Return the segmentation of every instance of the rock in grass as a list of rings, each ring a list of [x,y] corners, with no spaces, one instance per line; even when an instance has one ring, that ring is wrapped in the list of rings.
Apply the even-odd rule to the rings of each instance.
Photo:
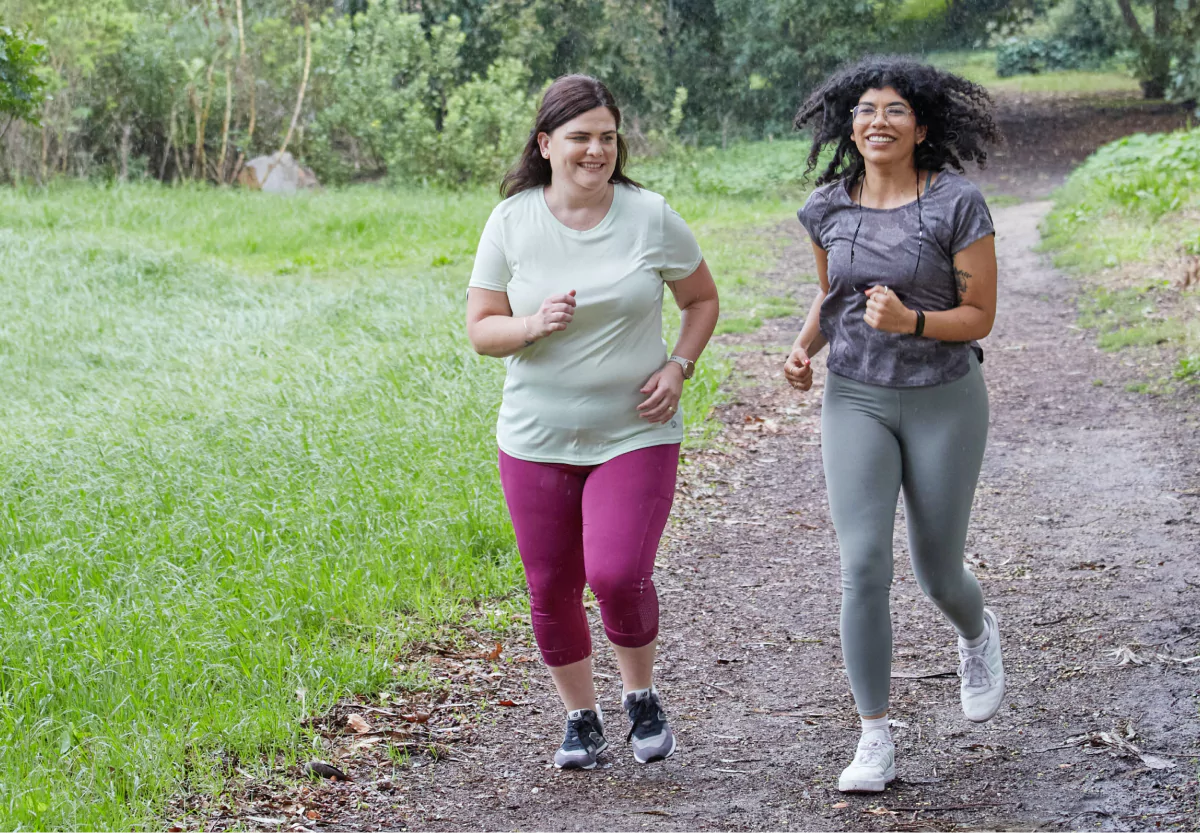
[[[310,761],[304,765],[303,772],[313,778],[325,778],[343,781],[351,781],[353,780],[337,767],[320,761]]]

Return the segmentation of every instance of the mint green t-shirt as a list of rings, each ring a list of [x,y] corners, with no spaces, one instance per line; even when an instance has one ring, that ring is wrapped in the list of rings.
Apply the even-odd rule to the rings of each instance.
[[[504,359],[507,371],[497,429],[498,447],[513,457],[530,461],[594,465],[640,448],[682,442],[682,412],[659,425],[640,418],[635,408],[647,398],[639,390],[665,362],[669,353],[661,331],[664,282],[685,278],[694,272],[703,258],[697,243],[684,221],[658,193],[617,184],[610,209],[600,224],[586,231],[573,230],[558,221],[547,206],[542,188],[529,189],[501,202],[491,213],[480,240],[469,287],[506,292],[515,318],[537,313],[546,297],[576,289],[576,311],[570,325]]]

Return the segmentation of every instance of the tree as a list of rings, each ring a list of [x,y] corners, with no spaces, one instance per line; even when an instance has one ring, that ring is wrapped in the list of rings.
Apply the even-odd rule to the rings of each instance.
[[[38,126],[37,116],[44,98],[44,81],[36,72],[44,62],[44,46],[5,27],[0,26],[0,140],[4,137],[11,125],[19,119]]]
[[[1145,98],[1162,98],[1167,94],[1171,80],[1173,64],[1188,64],[1193,61],[1196,42],[1200,32],[1200,2],[1196,0],[1150,0],[1153,14],[1152,28],[1149,32],[1143,27],[1137,16],[1130,0],[1117,0],[1122,18],[1129,30],[1138,56],[1136,68]]]

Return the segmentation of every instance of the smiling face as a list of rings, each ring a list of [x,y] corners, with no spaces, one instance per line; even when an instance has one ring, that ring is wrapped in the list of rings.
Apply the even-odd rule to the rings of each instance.
[[[869,89],[860,96],[853,121],[852,138],[861,155],[868,163],[891,164],[911,159],[917,145],[926,137],[927,128],[918,125],[911,105],[892,86],[879,89]],[[872,109],[875,115],[871,116],[864,112]]]
[[[615,118],[608,108],[601,106],[588,111],[561,125],[551,133],[538,133],[538,141],[543,157],[550,161],[553,183],[557,186],[567,185],[586,191],[592,191],[606,187],[615,170],[618,156],[617,129]]]

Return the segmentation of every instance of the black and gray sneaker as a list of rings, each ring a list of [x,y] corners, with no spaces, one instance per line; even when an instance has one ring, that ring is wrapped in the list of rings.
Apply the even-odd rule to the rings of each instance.
[[[631,725],[627,740],[631,741],[635,760],[643,764],[665,759],[675,752],[676,740],[662,709],[656,690],[652,688],[638,692],[632,692],[624,696],[623,705]]]
[[[554,766],[559,769],[577,769],[592,770],[597,764],[598,756],[609,746],[603,734],[602,717],[595,711],[587,709],[569,711],[564,740],[554,757]]]

